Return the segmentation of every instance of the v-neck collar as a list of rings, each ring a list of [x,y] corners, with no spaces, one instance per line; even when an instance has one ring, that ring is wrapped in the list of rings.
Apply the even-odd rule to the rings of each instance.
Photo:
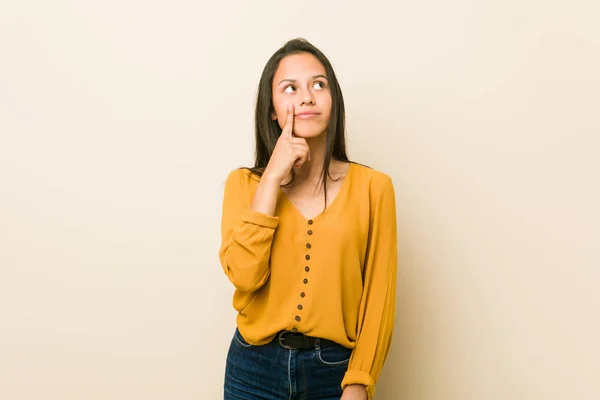
[[[318,214],[311,218],[307,218],[293,203],[286,195],[280,187],[279,189],[280,195],[283,199],[283,201],[287,202],[289,205],[300,218],[306,222],[310,220],[313,221],[317,220],[323,217],[332,207],[336,205],[340,197],[344,196],[352,176],[352,171],[354,167],[354,163],[350,162],[349,166],[339,191],[326,208]]]

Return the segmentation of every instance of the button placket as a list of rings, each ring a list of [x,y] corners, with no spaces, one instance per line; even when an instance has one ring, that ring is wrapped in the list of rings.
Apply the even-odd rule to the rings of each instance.
[[[305,245],[307,253],[305,255],[305,259],[308,264],[311,258],[310,254],[308,252],[312,247],[311,243],[307,240],[309,239],[307,236]],[[303,304],[299,303],[297,306],[298,311],[302,311],[304,308]],[[297,314],[294,318],[296,322],[301,322],[301,316]],[[308,237],[313,235],[313,230],[308,228],[307,233]],[[310,266],[305,264],[305,273],[306,275],[310,270]],[[300,296],[303,300],[305,298],[306,294],[303,290],[300,294]],[[303,284],[307,285],[309,281],[306,276],[303,280]],[[308,226],[313,225],[313,220],[308,220]],[[292,330],[297,331],[297,327],[293,327]]]

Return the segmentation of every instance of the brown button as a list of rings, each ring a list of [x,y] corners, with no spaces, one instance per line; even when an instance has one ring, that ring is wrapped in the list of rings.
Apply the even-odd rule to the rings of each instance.
[[[296,321],[300,321],[301,320],[300,316],[296,316],[295,319]]]
[[[293,326],[292,331],[296,332],[298,330],[296,329],[298,328],[294,327]]]
[[[299,295],[304,298],[305,297],[305,293],[303,292]]]
[[[310,260],[310,255],[306,255],[305,258],[306,260]]]
[[[303,281],[303,283],[307,284],[308,283],[308,279],[305,278]]]
[[[300,305],[298,305],[298,309],[301,310],[303,309],[303,307],[300,303]]]
[[[308,271],[311,269],[307,266],[305,266],[305,271],[309,272]]]
[[[309,243],[307,243],[306,246],[309,250],[311,248],[311,244]]]
[[[312,230],[308,230],[308,235],[312,235],[313,233],[313,231]]]
[[[313,221],[312,220],[308,220],[308,224],[311,225],[313,224]]]

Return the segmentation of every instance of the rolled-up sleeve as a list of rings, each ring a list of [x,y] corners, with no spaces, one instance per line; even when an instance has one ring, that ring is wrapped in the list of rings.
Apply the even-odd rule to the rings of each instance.
[[[261,288],[269,278],[270,272],[270,261],[271,247],[274,234],[279,222],[279,218],[251,210],[247,185],[248,177],[244,170],[237,170],[230,173],[225,184],[221,225],[221,233],[222,239],[219,256],[223,270],[235,287],[244,292],[253,292]]]
[[[397,232],[395,194],[393,184],[390,178],[386,176],[379,189],[373,191],[371,226],[369,232],[369,239],[363,275],[363,292],[360,304],[357,327],[358,331],[356,343],[349,362],[349,366],[341,385],[343,389],[350,384],[361,384],[366,386],[368,398],[372,400],[375,390],[375,386],[391,346],[395,314],[396,283],[397,269]]]

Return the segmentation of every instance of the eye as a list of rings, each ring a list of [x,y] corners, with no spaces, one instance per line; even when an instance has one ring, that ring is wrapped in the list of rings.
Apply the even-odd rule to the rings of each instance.
[[[295,91],[295,87],[292,85],[288,85],[284,88],[284,92],[287,93],[293,93],[291,92]]]
[[[324,89],[325,87],[325,83],[321,81],[317,81],[313,86],[313,87],[316,86],[320,89]]]

